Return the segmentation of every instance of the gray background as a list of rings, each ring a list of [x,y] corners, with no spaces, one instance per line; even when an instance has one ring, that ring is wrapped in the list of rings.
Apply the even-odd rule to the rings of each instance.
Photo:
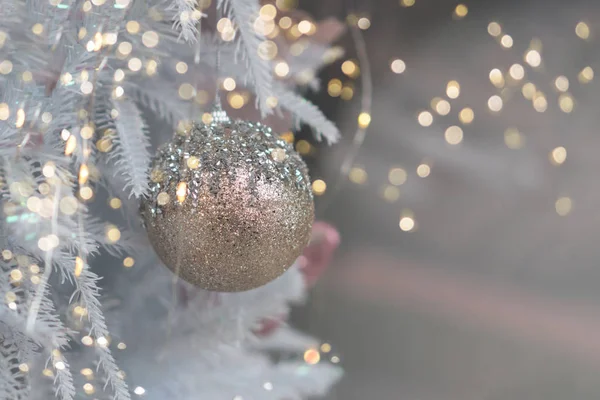
[[[340,16],[352,9],[370,14],[372,27],[365,32],[375,83],[373,122],[356,161],[369,175],[364,185],[347,182],[334,199],[317,198],[317,210],[322,219],[333,223],[341,231],[342,245],[324,279],[317,285],[307,306],[294,312],[295,323],[331,343],[348,373],[328,398],[337,400],[388,399],[417,400],[589,399],[600,395],[600,268],[599,264],[600,134],[598,128],[599,78],[584,86],[577,81],[577,73],[588,64],[599,74],[600,3],[592,1],[465,1],[470,11],[462,21],[451,18],[456,1],[417,0],[412,8],[401,8],[396,0],[365,2],[299,2],[316,17]],[[549,104],[547,112],[538,114],[520,92],[520,85],[510,86],[502,112],[494,115],[485,108],[488,97],[501,92],[490,83],[488,73],[494,67],[506,72],[514,62],[524,65],[523,56],[534,36],[542,41],[542,68],[535,70],[527,67],[526,78],[544,92]],[[346,102],[324,96],[316,99],[343,129],[344,141],[331,148],[319,147],[312,162],[313,176],[333,182],[355,127],[359,98]],[[455,78],[461,85],[461,96],[451,101],[452,111],[447,117],[435,116],[432,127],[419,127],[415,116],[436,96],[445,97],[446,83]],[[387,182],[387,171],[396,164],[410,172],[397,203],[386,203],[379,192]],[[475,110],[474,124],[463,126],[465,140],[458,146],[448,146],[442,137],[446,127],[458,123],[457,112],[466,105]],[[571,114],[561,113],[552,83],[558,75],[568,76],[576,107]],[[497,20],[514,40],[512,49],[504,49],[487,32],[487,24]],[[526,139],[524,148],[512,151],[504,143],[504,129],[516,126]],[[412,209],[419,228],[414,232],[402,232],[398,226],[401,209]],[[557,146],[567,147],[567,161],[557,168],[548,161],[548,153]],[[554,203],[559,196],[570,196],[574,205],[567,217],[557,216]],[[582,19],[592,28],[591,40],[584,41],[575,36],[575,25]],[[389,70],[389,61],[397,56],[407,63],[406,73],[397,76]],[[432,175],[422,180],[414,171],[424,158],[432,162]],[[323,82],[342,75],[338,63],[322,73]],[[351,50],[352,43],[345,38],[342,43]]]

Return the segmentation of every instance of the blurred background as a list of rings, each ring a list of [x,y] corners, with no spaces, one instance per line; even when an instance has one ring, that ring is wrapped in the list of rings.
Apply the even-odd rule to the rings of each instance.
[[[345,35],[338,44],[349,50],[343,59],[320,74],[325,90],[314,99],[340,125],[344,140],[331,148],[311,142],[296,141],[311,163],[312,178],[323,180],[315,186],[318,218],[337,226],[343,241],[325,278],[317,284],[306,307],[296,310],[292,322],[332,344],[322,350],[321,358],[338,357],[347,374],[327,398],[333,400],[391,399],[416,400],[588,399],[600,396],[600,273],[599,260],[600,148],[599,118],[600,90],[594,72],[599,73],[600,3],[594,1],[522,0],[485,1],[415,0],[385,0],[349,2],[304,0],[298,5],[318,19],[355,14],[362,22],[374,85],[372,119],[366,137],[348,175],[339,179],[339,168],[350,149],[360,107],[362,72],[351,36]]]

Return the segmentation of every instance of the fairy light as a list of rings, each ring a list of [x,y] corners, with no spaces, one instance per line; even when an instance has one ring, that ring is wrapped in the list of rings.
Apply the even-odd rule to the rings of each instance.
[[[88,180],[89,176],[89,169],[87,165],[86,164],[82,164],[80,167],[79,171],[78,180],[79,184],[81,185],[85,184]]]
[[[111,243],[115,243],[119,240],[121,236],[121,232],[120,231],[117,227],[113,225],[109,225],[107,228],[106,233],[106,237]]]
[[[328,83],[327,90],[329,95],[333,97],[338,97],[341,93],[342,87],[342,83],[339,79],[333,78],[335,79],[331,79]]]
[[[305,362],[310,365],[314,365],[318,363],[320,360],[320,354],[318,350],[314,349],[309,349],[307,350],[306,350],[303,357]]]
[[[404,61],[400,59],[395,59],[391,62],[390,66],[391,70],[396,74],[402,74],[406,69],[406,65]]]
[[[570,197],[561,197],[557,199],[555,203],[555,207],[556,213],[560,216],[566,216],[571,212],[572,208],[572,201]]]
[[[75,260],[75,265],[74,274],[76,277],[80,276],[83,271],[85,264],[82,258],[80,257],[76,257]]]
[[[144,394],[145,394],[146,390],[142,387],[141,386],[137,386],[134,390],[134,392],[135,394],[140,396]]]
[[[451,126],[447,128],[444,134],[444,137],[447,143],[451,145],[456,145],[462,142],[463,138],[463,131],[461,127],[454,125],[456,126]]]
[[[562,92],[566,92],[569,88],[569,81],[567,77],[563,75],[561,75],[556,78],[554,82],[556,89]]]
[[[385,201],[389,203],[393,203],[397,201],[400,197],[400,190],[396,187],[392,185],[385,185],[382,191],[382,196]]]
[[[411,7],[415,4],[415,0],[400,0],[400,5],[403,7]]]
[[[451,106],[449,102],[443,99],[441,99],[436,103],[435,108],[436,112],[440,115],[444,116],[450,113],[451,109]]]
[[[8,119],[10,115],[10,111],[9,106],[5,103],[0,103],[0,120],[6,121]]]
[[[555,148],[550,152],[550,160],[553,165],[559,165],[563,164],[566,161],[567,155],[566,147],[560,146]]]
[[[500,88],[504,87],[505,81],[502,73],[499,69],[495,68],[490,71],[489,76],[490,81],[495,87]]]
[[[418,166],[416,170],[417,175],[422,178],[425,178],[429,176],[431,172],[431,169],[429,165],[424,163]]]
[[[228,77],[223,80],[223,85],[222,83],[223,89],[225,89],[227,91],[231,91],[235,90],[236,86],[236,83],[234,79],[230,77]]]
[[[324,194],[326,190],[327,187],[326,182],[320,179],[318,179],[312,182],[312,190],[315,195],[319,196]]]
[[[123,261],[123,265],[124,267],[129,268],[133,267],[135,263],[135,260],[131,257],[126,257]]]
[[[578,78],[579,82],[583,84],[588,83],[592,81],[594,77],[594,73],[593,69],[589,66],[586,66],[586,67],[582,69],[578,75]]]
[[[367,180],[368,176],[367,172],[362,167],[358,166],[353,166],[350,170],[348,174],[349,180],[354,183],[360,185],[364,184]]]
[[[146,31],[142,36],[142,41],[143,45],[149,48],[153,48],[157,46],[159,42],[159,35],[154,31]]]
[[[415,225],[415,222],[413,218],[409,216],[402,216],[400,220],[399,225],[400,229],[405,232],[408,232],[414,229]]]
[[[492,22],[488,24],[487,29],[488,33],[492,36],[496,37],[500,35],[502,33],[502,29],[499,23],[495,22]]]
[[[574,101],[572,97],[568,94],[561,94],[559,97],[559,107],[562,111],[566,113],[570,113],[573,111],[574,105]]]
[[[511,36],[506,34],[501,37],[500,42],[501,46],[505,48],[511,48],[513,45],[513,40]]]
[[[176,191],[177,199],[180,203],[183,203],[187,195],[187,183],[185,182],[180,182],[177,187]]]
[[[432,125],[433,121],[433,115],[428,111],[423,111],[418,114],[417,120],[418,119],[419,124],[424,127],[428,127]]]
[[[458,4],[455,9],[454,12],[454,16],[459,19],[464,18],[468,13],[468,7],[464,4]]]
[[[536,50],[534,49],[530,49],[525,55],[525,60],[531,67],[536,68],[540,66],[541,62],[541,57],[540,53]]]
[[[585,40],[589,39],[590,34],[590,30],[588,25],[584,22],[580,21],[582,22],[578,22],[575,28],[575,32],[578,37]]]
[[[503,105],[503,101],[501,97],[497,95],[492,95],[488,100],[487,104],[490,111],[494,112],[498,112],[502,109]]]
[[[505,130],[504,135],[504,141],[506,146],[510,149],[516,150],[522,148],[524,143],[524,139],[520,132],[516,128],[512,128],[512,127]]]
[[[391,184],[397,186],[401,185],[405,183],[407,179],[407,172],[403,169],[399,167],[394,167],[389,170],[388,175],[388,179]]]
[[[361,112],[358,117],[358,124],[361,129],[364,129],[368,127],[371,121],[371,116],[369,113],[365,112]]]
[[[518,64],[513,64],[509,69],[509,74],[511,78],[517,81],[518,81],[524,78],[525,72],[525,71],[522,65]]]
[[[529,82],[523,85],[522,89],[522,93],[525,98],[529,100],[533,100],[533,98],[535,95],[537,91],[536,87],[533,83]]]
[[[459,113],[459,118],[460,122],[466,125],[471,124],[474,119],[474,111],[469,107],[464,107]]]
[[[458,82],[454,80],[447,82],[447,84],[446,93],[448,97],[452,99],[456,99],[460,94],[460,86]]]
[[[533,100],[533,106],[536,111],[542,113],[546,111],[548,106],[547,100],[543,92],[538,92],[534,95]]]

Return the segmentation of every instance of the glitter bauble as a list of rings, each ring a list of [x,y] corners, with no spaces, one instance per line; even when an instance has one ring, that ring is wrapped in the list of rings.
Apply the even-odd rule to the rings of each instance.
[[[183,279],[203,289],[228,292],[249,290],[265,284],[281,275],[294,262],[308,242],[314,215],[314,205],[306,165],[290,145],[278,137],[265,125],[243,121],[231,121],[221,113],[215,112],[212,124],[195,124],[185,133],[176,135],[173,140],[159,149],[153,161],[151,172],[151,195],[142,202],[141,212],[152,245],[166,266]]]

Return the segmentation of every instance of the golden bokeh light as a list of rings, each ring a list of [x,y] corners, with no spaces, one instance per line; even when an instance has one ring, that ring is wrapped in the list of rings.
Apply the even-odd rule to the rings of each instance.
[[[474,111],[469,107],[464,107],[459,113],[459,118],[460,122],[466,125],[467,125],[473,122],[474,118]]]
[[[326,182],[320,179],[318,179],[312,182],[312,190],[314,194],[315,195],[319,196],[325,193],[327,187]]]
[[[431,172],[431,169],[429,165],[424,163],[418,166],[416,170],[417,175],[422,178],[425,178],[429,176]]]
[[[589,39],[590,33],[590,29],[588,25],[584,22],[580,21],[582,22],[578,22],[575,28],[575,32],[578,37],[585,40]]]
[[[394,167],[389,170],[388,175],[388,179],[391,184],[397,186],[404,184],[406,181],[408,176],[406,171],[402,168],[398,167]]]
[[[304,356],[304,361],[308,364],[312,365],[317,364],[320,360],[320,354],[318,350],[314,349],[309,349],[305,351]]]
[[[557,199],[555,203],[555,207],[556,213],[560,216],[565,216],[569,214],[571,212],[572,208],[572,201],[570,197],[561,197]]]
[[[492,22],[488,24],[487,30],[490,35],[495,37],[499,36],[502,32],[502,30],[500,24],[496,22]]]
[[[420,125],[424,127],[428,127],[432,125],[433,121],[433,115],[428,111],[423,111],[419,113],[417,118]]]
[[[500,112],[503,106],[503,101],[501,97],[497,95],[494,95],[489,98],[487,103],[489,110],[493,112]]]
[[[456,145],[462,142],[463,138],[463,130],[458,126],[454,125],[447,128],[444,134],[444,137],[447,143],[452,145]]]
[[[560,146],[555,148],[550,152],[549,159],[550,157],[550,162],[554,165],[560,165],[562,164],[566,161],[567,155],[566,147]]]
[[[507,147],[514,150],[522,148],[524,144],[524,138],[519,131],[515,128],[507,128],[504,133],[504,140]]]
[[[392,71],[396,74],[402,74],[406,69],[406,65],[404,61],[400,59],[395,59],[390,63],[390,67]]]
[[[400,218],[399,226],[402,231],[408,232],[414,229],[415,225],[415,222],[413,218],[409,216],[404,216]]]
[[[447,83],[446,93],[448,97],[452,99],[456,99],[460,94],[460,86],[458,82],[454,80],[452,80]]]

